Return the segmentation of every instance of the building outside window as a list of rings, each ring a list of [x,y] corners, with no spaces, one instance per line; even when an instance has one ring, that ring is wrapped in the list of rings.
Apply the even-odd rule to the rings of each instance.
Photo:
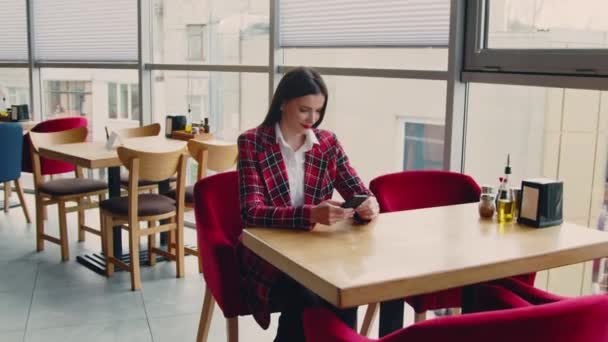
[[[91,81],[70,81],[50,80],[45,82],[46,98],[47,97],[45,114],[46,118],[69,116],[88,116],[91,114],[89,110],[91,103]]]
[[[117,119],[134,120],[139,121],[140,112],[139,105],[139,89],[137,84],[120,83],[110,82],[108,84],[108,117],[111,119]]]
[[[205,25],[186,25],[187,41],[187,55],[189,61],[204,61],[205,59],[204,49],[205,45]]]
[[[442,169],[443,163],[444,130],[444,125],[418,122],[405,121],[403,126],[404,132],[404,143],[403,166],[403,170],[430,170],[434,169],[438,170]]]

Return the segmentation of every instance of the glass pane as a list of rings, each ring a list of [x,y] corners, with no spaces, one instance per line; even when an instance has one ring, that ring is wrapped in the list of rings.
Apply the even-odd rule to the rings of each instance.
[[[422,123],[427,122],[443,124],[445,117],[445,97],[446,83],[442,81],[433,81],[364,77],[324,76],[329,92],[329,101],[325,118],[320,127],[336,133],[352,164],[366,184],[375,177],[388,173],[402,171],[405,157],[406,136],[404,127],[405,122]],[[443,147],[425,148],[420,158],[430,161],[426,164],[435,169],[434,159],[442,162]],[[421,135],[426,137],[426,132]]]
[[[211,130],[215,137],[228,140],[235,140],[240,132],[259,124],[264,118],[268,104],[268,74],[213,72],[154,71],[153,96],[153,121],[160,123],[164,127],[166,115],[188,115],[188,108],[191,112],[191,119],[195,122],[201,122],[205,117],[209,118]]]
[[[117,119],[117,88],[116,83],[108,83],[108,110],[109,118]]]
[[[269,0],[261,0],[154,0],[153,23],[153,59],[155,63],[165,63],[180,64],[184,63],[201,64],[244,64],[263,65],[268,63],[269,19]]]
[[[417,70],[447,70],[447,63],[448,51],[444,48],[322,48],[288,48],[283,50],[284,59],[282,64],[287,65],[306,65],[328,67],[349,67],[372,68],[395,68]]]
[[[131,119],[139,121],[140,119],[140,114],[139,95],[139,87],[135,84],[131,84]]]
[[[127,118],[129,117],[128,113],[129,109],[129,86],[126,84],[121,84],[120,87],[120,117],[123,118]]]
[[[499,178],[503,174],[507,153],[511,154],[512,175],[511,180],[512,186],[520,186],[522,178],[545,177],[562,180],[564,184],[563,202],[564,220],[593,228],[608,228],[604,224],[606,216],[602,208],[606,202],[607,176],[606,169],[608,150],[608,93],[595,90],[584,90],[481,84],[471,84],[469,92],[465,163],[465,172],[473,177],[478,183],[498,186]],[[584,273],[582,265],[575,265],[565,269],[551,270],[549,281],[549,291],[569,295],[580,295],[583,283],[582,293],[589,293],[592,289],[589,269]],[[596,264],[594,271],[600,270]]]
[[[488,47],[498,49],[510,48],[515,49],[604,49],[608,48],[608,22],[605,18],[605,14],[608,13],[608,1],[602,0],[489,0]]]
[[[41,70],[41,79],[43,99],[43,119],[67,116],[83,116],[87,118],[89,131],[89,140],[96,141],[106,141],[105,129],[106,125],[109,131],[125,127],[139,126],[139,121],[130,119],[114,120],[121,117],[117,112],[125,110],[122,103],[126,103],[128,112],[129,97],[128,92],[130,87],[138,88],[138,76],[136,70],[86,69],[68,69],[50,68]],[[125,90],[127,95],[124,99]]]
[[[29,96],[29,75],[27,69],[18,69],[0,68],[0,112],[13,105],[26,104],[30,105]]]
[[[403,170],[427,170],[432,169],[439,170],[443,168],[444,125],[421,123],[405,122],[404,157]]]

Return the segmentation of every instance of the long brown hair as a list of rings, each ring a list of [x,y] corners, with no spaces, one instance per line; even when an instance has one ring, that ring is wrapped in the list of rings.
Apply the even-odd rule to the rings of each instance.
[[[319,119],[312,126],[316,128],[320,125],[324,117],[328,99],[328,93],[327,88],[320,74],[314,69],[307,67],[299,67],[291,70],[286,73],[281,80],[274,94],[270,107],[264,120],[261,126],[272,126],[281,120],[281,107],[284,102],[299,97],[309,95],[323,94],[325,99],[321,110]]]

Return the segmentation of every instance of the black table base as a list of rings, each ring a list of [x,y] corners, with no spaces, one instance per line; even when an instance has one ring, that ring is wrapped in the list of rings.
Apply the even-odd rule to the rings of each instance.
[[[106,259],[104,253],[91,253],[77,256],[76,261],[80,264],[97,273],[105,277],[106,267]],[[149,266],[148,251],[146,250],[140,250],[140,266]],[[130,264],[130,254],[123,254],[120,259],[123,263]],[[157,255],[156,258],[157,262],[167,261],[167,259],[161,256]],[[115,272],[121,272],[124,270],[118,267],[114,267]],[[189,248],[196,249],[196,247],[192,246],[185,246]]]

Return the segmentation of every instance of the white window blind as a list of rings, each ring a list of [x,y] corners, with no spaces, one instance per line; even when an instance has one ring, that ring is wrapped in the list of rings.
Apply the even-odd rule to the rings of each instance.
[[[280,45],[284,47],[305,47],[350,46],[354,47],[377,46],[448,46],[450,0],[285,0],[281,0],[279,17]]]
[[[137,0],[34,0],[34,27],[36,60],[52,61],[136,61],[138,57],[137,30]]]
[[[26,0],[0,0],[1,25],[0,32],[0,60],[11,61],[28,61],[28,56],[27,27],[26,4]]]

